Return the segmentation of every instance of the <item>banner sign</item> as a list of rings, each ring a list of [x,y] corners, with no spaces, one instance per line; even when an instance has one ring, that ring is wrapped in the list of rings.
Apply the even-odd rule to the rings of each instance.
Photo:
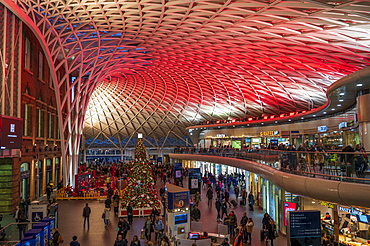
[[[177,209],[188,208],[190,205],[190,195],[189,191],[185,191],[187,192],[177,192],[171,193],[173,192],[168,192],[168,209]]]

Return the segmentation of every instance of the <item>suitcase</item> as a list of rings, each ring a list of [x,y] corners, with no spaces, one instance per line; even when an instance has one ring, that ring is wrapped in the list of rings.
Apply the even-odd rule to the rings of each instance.
[[[265,239],[265,231],[264,230],[260,230],[260,241],[264,241]]]
[[[231,200],[231,203],[235,209],[237,206],[237,202],[235,200]]]

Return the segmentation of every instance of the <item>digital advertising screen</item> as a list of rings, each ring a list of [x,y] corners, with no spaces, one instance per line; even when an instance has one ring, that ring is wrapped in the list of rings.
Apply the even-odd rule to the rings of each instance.
[[[23,119],[19,118],[12,117],[0,115],[0,149],[21,149],[22,147],[23,124]]]

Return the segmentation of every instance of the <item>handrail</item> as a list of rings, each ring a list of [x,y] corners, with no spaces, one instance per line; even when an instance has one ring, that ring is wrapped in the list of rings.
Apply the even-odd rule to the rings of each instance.
[[[333,151],[334,150],[327,151],[323,150],[317,151],[300,151],[286,150],[264,149],[244,149],[222,148],[205,148],[201,149],[191,148],[189,149],[177,149],[173,153],[219,156],[234,158],[254,161],[263,164],[273,167],[281,171],[303,176],[318,177],[326,179],[337,180],[349,182],[364,183],[370,184],[370,174],[368,156],[370,157],[370,152],[363,152],[357,151],[353,152]]]

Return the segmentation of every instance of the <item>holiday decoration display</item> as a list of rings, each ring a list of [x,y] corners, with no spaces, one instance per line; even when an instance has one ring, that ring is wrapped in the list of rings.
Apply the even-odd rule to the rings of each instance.
[[[160,207],[157,193],[155,189],[155,185],[154,180],[152,176],[152,170],[149,162],[146,156],[146,151],[142,139],[139,139],[135,150],[135,163],[130,172],[130,176],[128,179],[128,184],[123,193],[121,205],[122,207],[126,207],[129,202],[133,208],[137,208]]]

